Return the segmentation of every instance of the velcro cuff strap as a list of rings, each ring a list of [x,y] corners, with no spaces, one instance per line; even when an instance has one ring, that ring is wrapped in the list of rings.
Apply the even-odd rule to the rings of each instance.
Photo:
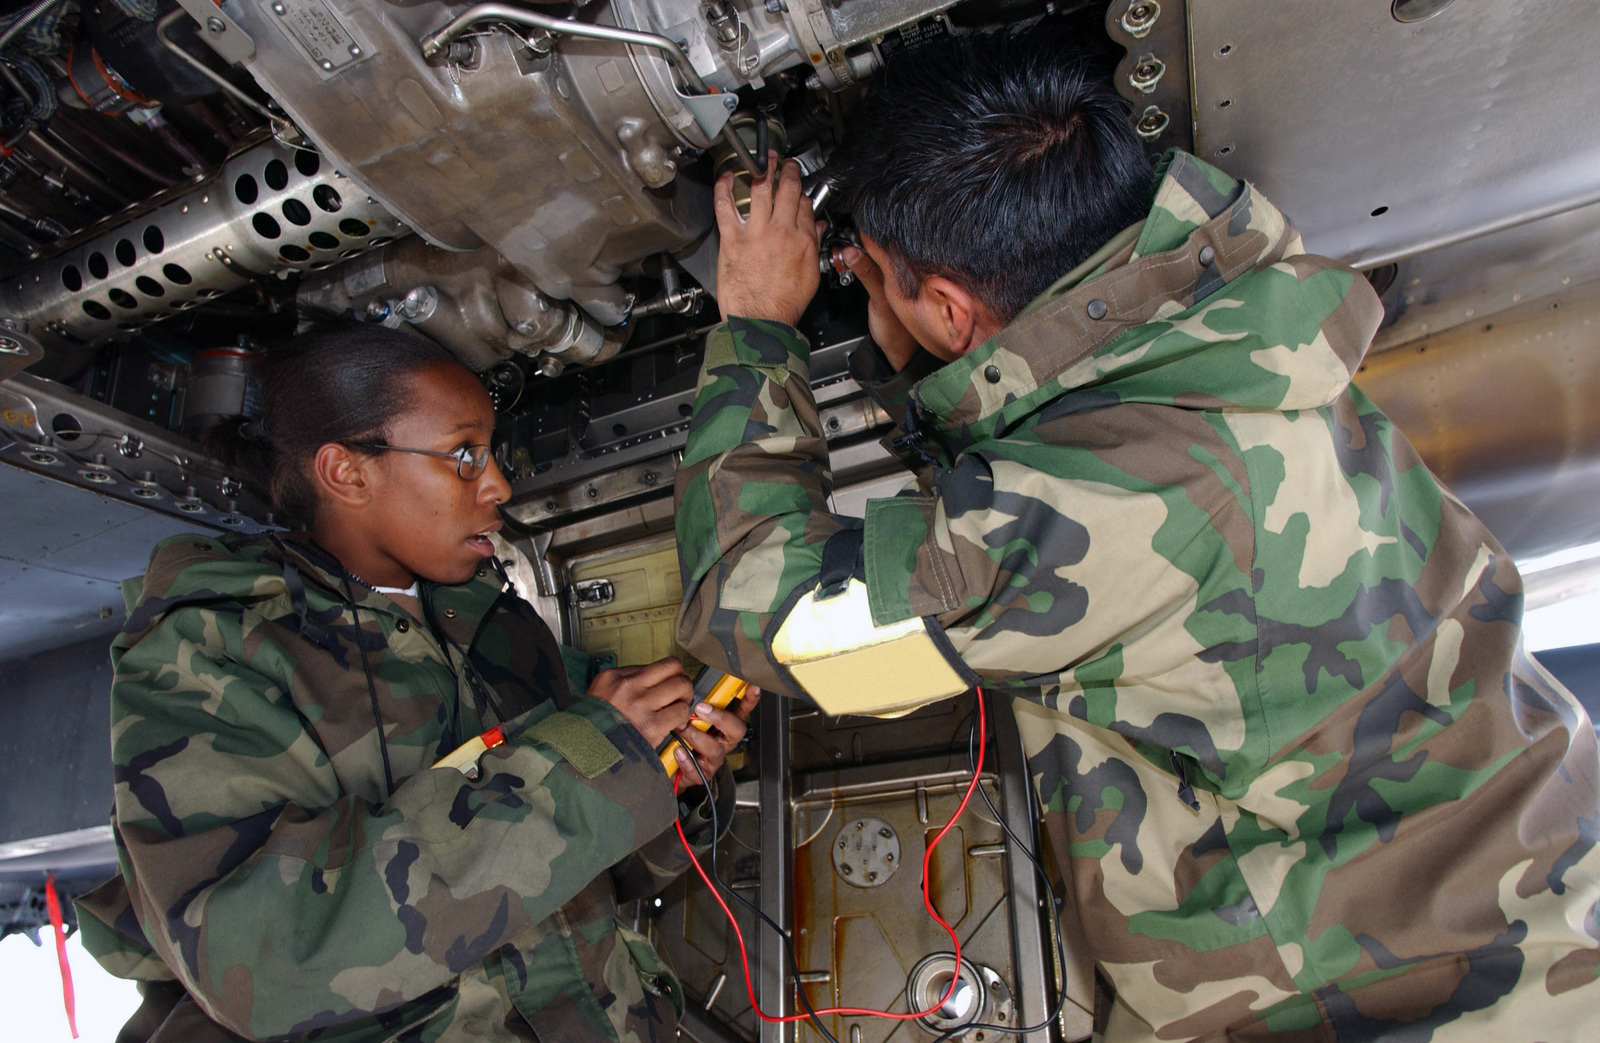
[[[524,735],[529,739],[548,745],[558,753],[584,778],[592,779],[609,769],[623,759],[623,755],[594,724],[582,717],[571,713],[559,712],[547,717],[528,728]]]

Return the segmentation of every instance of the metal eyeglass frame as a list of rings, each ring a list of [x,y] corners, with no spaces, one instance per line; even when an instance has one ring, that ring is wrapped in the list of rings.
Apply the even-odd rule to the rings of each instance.
[[[457,463],[457,474],[463,481],[474,481],[484,473],[492,457],[490,446],[485,444],[470,444],[451,452],[445,452],[418,448],[395,446],[382,443],[352,442],[347,444],[355,448],[384,451],[395,451],[453,460]],[[470,466],[475,466],[475,472],[469,475],[464,470]]]

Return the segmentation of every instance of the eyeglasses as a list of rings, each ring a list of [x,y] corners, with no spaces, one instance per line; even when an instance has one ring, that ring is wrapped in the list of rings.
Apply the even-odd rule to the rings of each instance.
[[[482,444],[465,445],[453,451],[445,452],[416,448],[395,446],[379,443],[352,442],[347,444],[357,448],[379,451],[396,451],[453,460],[457,466],[457,473],[463,480],[473,481],[483,474],[491,458],[490,446]]]

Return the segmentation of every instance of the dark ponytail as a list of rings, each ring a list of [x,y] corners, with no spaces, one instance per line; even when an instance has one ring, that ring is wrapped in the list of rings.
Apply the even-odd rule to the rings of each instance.
[[[268,352],[262,368],[261,415],[244,421],[235,419],[213,427],[203,438],[205,447],[269,493],[273,505],[290,524],[311,525],[315,515],[316,497],[309,465],[318,448],[327,443],[383,442],[388,423],[414,406],[408,378],[432,366],[460,364],[434,342],[377,326],[360,325],[306,334]]]

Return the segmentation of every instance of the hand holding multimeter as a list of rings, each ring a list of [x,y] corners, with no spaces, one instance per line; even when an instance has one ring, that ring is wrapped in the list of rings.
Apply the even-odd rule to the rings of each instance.
[[[662,766],[671,779],[685,763],[679,761],[679,752],[687,743],[709,775],[719,767],[726,754],[743,739],[748,719],[759,698],[759,690],[741,680],[708,667],[696,681],[694,688],[696,710],[688,725],[667,741],[660,751]],[[690,734],[690,728],[706,733],[703,738]],[[729,706],[737,700],[739,705],[730,711]],[[698,708],[702,705],[710,707],[705,713]]]

